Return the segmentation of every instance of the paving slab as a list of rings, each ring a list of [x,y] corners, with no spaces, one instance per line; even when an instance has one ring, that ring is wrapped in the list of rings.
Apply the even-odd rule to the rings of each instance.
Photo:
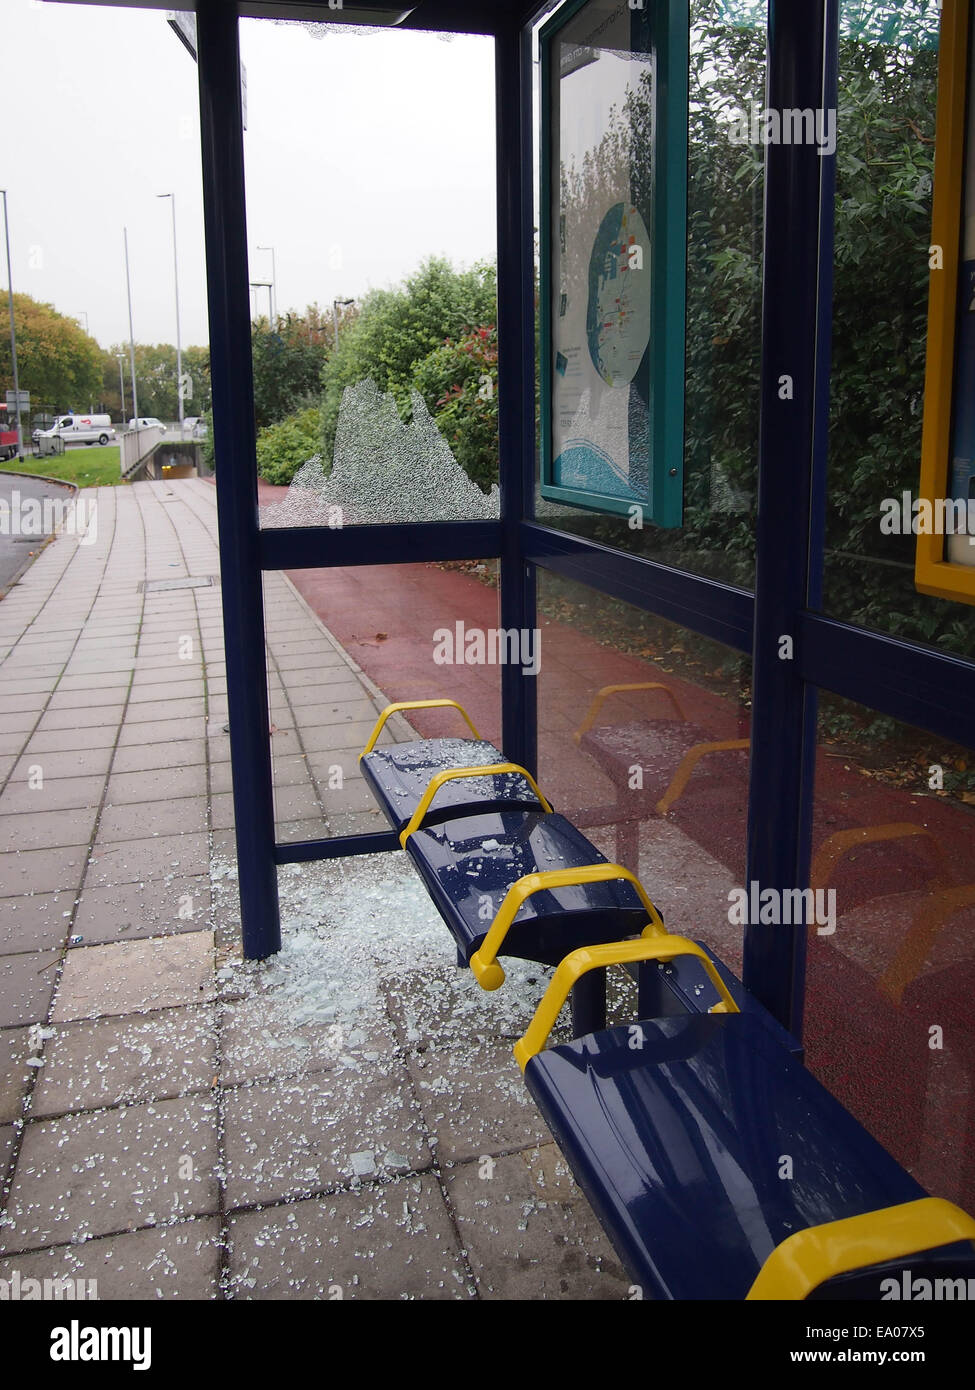
[[[75,1019],[109,1016],[204,1002],[213,997],[213,932],[208,930],[166,937],[80,948],[68,952],[51,1019],[57,1023]]]
[[[42,812],[99,807],[106,780],[100,776],[56,778],[42,776],[39,786],[35,777],[33,787],[27,780],[17,781],[11,780],[0,795],[0,816],[19,814],[31,815]]]
[[[360,1068],[364,1074],[376,1066],[387,1070],[400,1055],[392,1023],[383,1015],[367,1014],[357,1023],[296,1022],[293,1011],[279,992],[271,991],[225,1004],[221,1016],[221,1080],[226,1087],[261,1079],[298,1077],[335,1068],[339,1063]]]
[[[218,1218],[204,1216],[166,1226],[98,1238],[84,1243],[25,1253],[0,1260],[0,1278],[10,1281],[19,1274],[22,1290],[24,1279],[75,1281],[71,1287],[75,1295],[90,1300],[210,1300],[218,1298],[221,1250]],[[62,1296],[66,1295],[68,1286],[61,1282]]]
[[[193,876],[207,873],[209,859],[207,835],[200,833],[186,833],[120,841],[97,846],[90,858],[85,884],[104,887],[153,879]]]
[[[375,1066],[343,1067],[294,1079],[255,1083],[228,1091],[224,1103],[228,1206],[239,1207],[310,1195],[347,1185],[355,1179],[421,1171],[431,1165],[432,1157],[405,1065],[400,1063],[382,1072]]]
[[[47,1017],[55,985],[60,952],[48,950],[17,954],[0,955],[0,1029],[42,1021]]]
[[[34,1054],[32,1029],[28,1027],[0,1029],[0,1125],[6,1125],[22,1117],[24,1098],[35,1076],[35,1069],[27,1064],[27,1059]]]
[[[438,1162],[455,1163],[486,1155],[494,1156],[552,1141],[550,1134],[526,1088],[508,1040],[483,1039],[452,1047],[450,1051],[409,1052],[407,1061],[428,1130],[435,1136]]]
[[[217,1156],[217,1107],[211,1099],[198,1096],[97,1111],[27,1124],[0,1235],[0,1252],[11,1253],[134,1229],[199,1214],[218,1212]]]
[[[552,1299],[625,1300],[631,1297],[631,1284],[555,1145],[542,1148],[492,1160],[463,1164],[445,1173],[447,1196],[477,1282],[479,1296],[486,1299],[523,1300]]]
[[[195,1005],[160,1010],[148,1016],[133,1015],[55,1026],[43,1046],[43,1068],[38,1069],[30,1110],[32,1120],[73,1112],[174,1097],[211,1088],[216,1076],[216,1026],[212,1005]]]
[[[470,1299],[475,1293],[437,1180],[428,1176],[395,1181],[255,1212],[233,1215],[229,1224],[228,1296],[236,1300],[258,1299],[341,1300]]]
[[[180,769],[195,765],[205,765],[207,760],[206,742],[203,738],[146,743],[118,748],[112,766],[112,776],[146,771]]]
[[[155,835],[164,836],[206,831],[207,809],[205,795],[193,797],[158,799],[120,805],[105,804],[99,820],[96,844],[96,852],[106,844],[143,838],[147,831]]]
[[[55,949],[62,946],[67,935],[77,896],[73,889],[54,893],[38,893],[16,897],[0,898],[0,955]]]
[[[81,935],[86,946],[198,930],[207,919],[211,901],[209,879],[201,875],[196,877],[168,877],[102,887],[86,887],[82,894],[73,925],[73,933]],[[2,920],[3,903],[0,899],[0,924]]]
[[[23,813],[12,815],[0,815],[0,848],[7,850],[38,850],[46,847],[87,846],[90,841],[98,809],[92,807],[69,810],[44,810],[39,807],[35,814]]]

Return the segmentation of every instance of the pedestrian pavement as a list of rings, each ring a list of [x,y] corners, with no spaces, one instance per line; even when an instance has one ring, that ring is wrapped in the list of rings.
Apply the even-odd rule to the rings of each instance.
[[[628,1298],[628,1282],[525,1091],[510,1052],[546,982],[544,969],[515,961],[502,996],[486,996],[454,964],[448,935],[401,853],[281,868],[283,951],[265,963],[241,961],[214,487],[197,479],[87,490],[96,518],[85,536],[63,535],[48,546],[0,605],[0,1279],[71,1279],[100,1298]],[[277,835],[282,841],[382,828],[355,761],[385,696],[340,646],[282,573],[264,576]],[[386,736],[402,738],[409,728],[400,718]]]

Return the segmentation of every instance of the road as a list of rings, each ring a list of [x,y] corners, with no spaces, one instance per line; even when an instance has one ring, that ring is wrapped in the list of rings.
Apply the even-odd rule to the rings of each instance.
[[[45,537],[36,533],[32,522],[37,509],[30,507],[24,513],[24,503],[29,499],[37,499],[42,503],[45,498],[55,499],[67,504],[75,494],[73,489],[54,482],[38,480],[3,471],[0,475],[0,592],[6,587],[32,551],[36,552],[43,543]],[[32,534],[21,535],[25,520]]]

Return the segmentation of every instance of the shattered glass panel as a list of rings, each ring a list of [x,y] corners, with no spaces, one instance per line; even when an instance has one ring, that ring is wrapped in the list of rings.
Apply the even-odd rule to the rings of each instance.
[[[314,455],[296,474],[283,500],[261,507],[261,522],[264,527],[297,527],[499,518],[501,496],[496,485],[485,495],[458,464],[419,392],[412,391],[412,421],[403,423],[392,395],[382,393],[369,377],[344,391],[336,435],[331,472],[326,474],[321,454]]]

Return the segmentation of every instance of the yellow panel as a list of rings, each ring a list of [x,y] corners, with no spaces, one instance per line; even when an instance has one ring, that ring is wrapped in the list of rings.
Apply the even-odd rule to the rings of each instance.
[[[930,272],[922,452],[919,498],[930,501],[948,496],[951,449],[952,399],[955,352],[955,332],[964,167],[970,0],[944,0],[940,36],[938,96],[931,245],[942,248],[943,266]],[[945,561],[945,536],[936,533],[916,536],[915,586],[921,593],[975,604],[975,568]]]

